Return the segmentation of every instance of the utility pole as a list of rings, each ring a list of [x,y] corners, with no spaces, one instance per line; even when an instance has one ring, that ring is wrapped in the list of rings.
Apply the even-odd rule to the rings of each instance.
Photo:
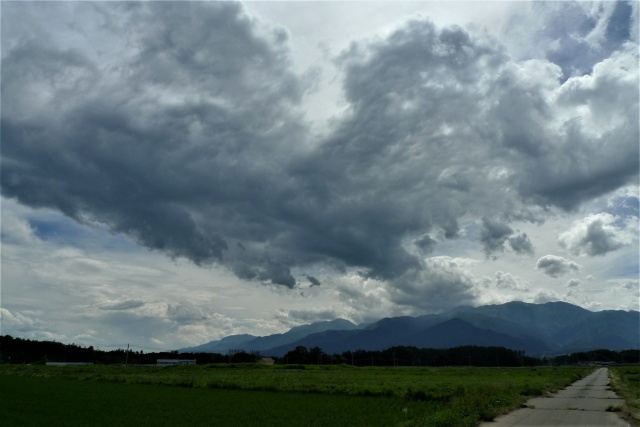
[[[129,344],[128,342],[127,347],[125,359],[125,366],[129,365],[128,364],[128,360],[129,348]]]

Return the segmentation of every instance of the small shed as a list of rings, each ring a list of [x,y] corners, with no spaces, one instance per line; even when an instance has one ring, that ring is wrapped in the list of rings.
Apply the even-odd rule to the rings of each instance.
[[[260,358],[258,361],[259,364],[269,365],[273,365],[275,362],[275,360],[271,358]]]
[[[160,366],[183,365],[196,364],[196,359],[157,359],[157,365]]]

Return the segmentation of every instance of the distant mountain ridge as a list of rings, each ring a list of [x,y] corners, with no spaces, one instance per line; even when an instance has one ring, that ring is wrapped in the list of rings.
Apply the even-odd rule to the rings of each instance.
[[[343,319],[334,319],[336,320],[318,322],[308,325],[303,325],[292,328],[288,332],[280,334],[275,334],[263,337],[255,336],[247,334],[239,335],[232,335],[217,341],[213,341],[198,346],[180,349],[179,352],[201,352],[224,353],[232,350],[239,349],[247,351],[263,351],[274,347],[283,346],[297,341],[307,336],[312,334],[330,330],[337,331],[354,329],[358,327],[350,321]]]
[[[249,335],[235,335],[194,347],[180,349],[179,352],[203,352],[224,353],[234,349],[241,349],[245,351],[258,351],[264,355],[281,356],[298,346],[319,347],[326,353],[332,354],[358,350],[383,350],[393,346],[412,346],[424,348],[448,348],[465,345],[496,346],[523,351],[532,356],[554,355],[598,349],[608,349],[617,351],[629,349],[640,349],[640,312],[613,310],[593,312],[565,302],[553,302],[541,304],[511,302],[503,304],[474,307],[459,307],[442,314],[385,318],[367,325],[356,325],[344,318],[295,327],[286,333],[260,337]]]

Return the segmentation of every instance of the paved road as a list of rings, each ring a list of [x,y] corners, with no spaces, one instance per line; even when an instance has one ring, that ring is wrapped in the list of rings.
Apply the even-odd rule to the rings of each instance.
[[[590,375],[576,382],[552,396],[547,398],[535,398],[528,401],[526,408],[520,409],[501,417],[492,422],[483,423],[480,427],[507,427],[516,426],[520,427],[547,426],[579,426],[583,427],[600,426],[631,427],[616,412],[605,412],[608,407],[622,405],[624,401],[607,388],[609,381],[608,373],[606,368],[600,368]]]

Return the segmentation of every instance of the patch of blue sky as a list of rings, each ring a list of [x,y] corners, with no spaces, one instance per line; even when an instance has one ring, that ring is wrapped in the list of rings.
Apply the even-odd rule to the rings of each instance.
[[[632,34],[633,20],[632,22],[633,8],[630,1],[618,1],[607,20],[603,39],[598,46],[588,41],[590,33],[595,30],[598,25],[598,21],[594,16],[581,13],[581,6],[573,2],[567,2],[563,4],[563,13],[558,13],[554,19],[550,20],[549,24],[540,30],[540,34],[558,47],[547,51],[547,58],[552,62],[560,66],[563,72],[562,83],[572,76],[579,76],[591,73],[594,65],[610,55],[612,51],[619,50],[626,41],[637,39],[637,34]]]
[[[624,279],[628,278],[637,280],[640,275],[640,262],[638,258],[637,252],[617,256],[609,265],[606,269],[604,276],[610,278],[617,278]]]
[[[609,20],[605,34],[608,42],[616,46],[631,38],[631,33],[633,10],[631,3],[627,1],[620,1],[617,2],[614,10]]]
[[[34,233],[39,239],[60,245],[67,245],[86,249],[89,248],[100,248],[109,251],[117,251],[122,252],[139,251],[138,246],[128,238],[122,235],[109,232],[104,226],[90,226],[81,224],[73,220],[56,213],[49,213],[45,215],[41,214],[27,219]]]
[[[640,216],[640,199],[636,196],[619,195],[611,199],[606,207],[603,207],[602,212],[608,213],[614,216],[616,220],[611,224],[622,230],[624,230],[636,223],[636,229]]]
[[[560,66],[563,72],[562,84],[573,75],[582,75],[590,72],[594,64],[598,62],[599,56],[594,55],[593,50],[584,39],[597,25],[597,20],[590,16],[579,13],[581,7],[574,3],[563,3],[564,13],[561,13],[539,32],[557,44],[558,48],[549,50],[546,55],[550,61]]]
[[[640,198],[633,196],[628,196],[626,197],[616,197],[605,211],[613,215],[618,216],[631,216],[640,217]]]

